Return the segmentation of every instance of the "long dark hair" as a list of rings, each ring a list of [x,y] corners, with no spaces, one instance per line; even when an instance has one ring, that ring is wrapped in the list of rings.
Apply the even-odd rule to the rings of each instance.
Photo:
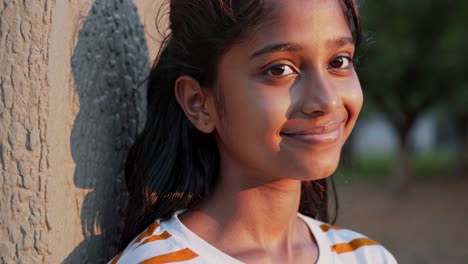
[[[200,82],[203,87],[211,87],[216,77],[216,70],[219,59],[226,50],[234,44],[246,39],[269,13],[269,8],[266,0],[171,0],[169,8],[169,26],[170,32],[165,38],[147,81],[147,120],[144,128],[129,151],[125,166],[125,178],[129,194],[127,209],[121,246],[123,248],[140,232],[154,220],[168,218],[177,210],[194,207],[208,195],[212,193],[217,181],[219,166],[219,152],[213,135],[199,132],[189,121],[175,98],[174,87],[175,81],[179,76],[188,75]],[[299,212],[323,221],[329,222],[328,195],[326,179],[303,183]],[[356,0],[342,0],[343,10],[357,45],[360,41],[360,28]],[[218,112],[222,111],[222,96],[215,91]]]

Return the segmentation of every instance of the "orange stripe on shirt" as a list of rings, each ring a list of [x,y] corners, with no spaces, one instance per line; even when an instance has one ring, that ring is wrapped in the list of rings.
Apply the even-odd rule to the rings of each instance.
[[[323,232],[326,232],[331,229],[338,230],[342,229],[339,227],[328,224],[323,224],[319,227],[321,228]]]
[[[122,252],[118,254],[118,255],[114,257],[110,263],[111,264],[116,264],[121,257],[123,253],[123,250]]]
[[[191,250],[187,248],[181,250],[153,257],[149,259],[143,261],[138,264],[159,264],[164,263],[177,262],[186,261],[194,258],[198,256],[198,255]]]
[[[355,239],[351,241],[348,243],[342,243],[336,244],[332,246],[330,248],[338,254],[340,254],[350,252],[355,250],[363,246],[374,245],[378,245],[380,244],[375,241],[371,240],[367,238],[358,238],[360,239]]]
[[[157,228],[161,225],[158,224],[160,223],[154,222],[142,233],[139,236],[133,243],[134,244],[139,242],[145,238],[151,236],[156,229]]]
[[[169,238],[172,235],[166,231],[165,231],[159,235],[154,235],[149,237],[137,246],[135,249],[145,244],[153,241],[162,240]]]
[[[172,235],[166,231],[165,231],[159,235],[156,235],[150,236],[140,244],[134,249],[132,251],[145,244],[153,241],[162,240],[169,238]],[[121,253],[114,257],[114,259],[112,259],[110,264],[116,264],[121,257],[124,252],[121,252]],[[143,236],[142,238],[144,238]]]

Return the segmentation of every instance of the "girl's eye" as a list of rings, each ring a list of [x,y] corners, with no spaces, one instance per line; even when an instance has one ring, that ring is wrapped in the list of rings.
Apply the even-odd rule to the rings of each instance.
[[[336,69],[345,69],[349,68],[349,67],[352,62],[351,58],[346,56],[339,56],[335,58],[329,64],[331,68]]]
[[[285,77],[293,74],[297,74],[297,71],[290,66],[286,64],[277,64],[279,65],[275,65],[266,70],[266,74],[275,77]]]

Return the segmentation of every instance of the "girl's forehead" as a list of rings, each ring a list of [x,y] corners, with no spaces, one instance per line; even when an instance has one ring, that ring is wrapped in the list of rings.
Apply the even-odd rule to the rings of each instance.
[[[310,44],[323,40],[332,40],[346,38],[352,38],[352,34],[345,16],[340,0],[269,0],[268,5],[269,11],[267,17],[265,17],[257,27],[252,29],[251,37],[246,40],[251,44],[255,44],[279,41],[306,42]]]
[[[337,4],[342,7],[341,0],[267,0],[265,3],[266,6],[269,7],[270,11],[274,11],[280,14],[289,12],[296,9],[307,10],[310,12],[314,12],[314,7],[326,5],[333,6]]]
[[[341,0],[268,0],[266,6],[268,10],[267,16],[262,24],[265,25],[277,23],[281,23],[286,18],[298,18],[298,16],[304,19],[309,19],[311,23],[312,23],[325,19],[324,13],[329,16],[338,14],[344,18],[344,9]]]

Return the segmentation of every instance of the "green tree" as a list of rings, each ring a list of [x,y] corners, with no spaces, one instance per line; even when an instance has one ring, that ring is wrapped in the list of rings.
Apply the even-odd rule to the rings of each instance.
[[[463,54],[468,46],[466,30],[466,16],[468,8],[467,1],[413,1],[399,0],[389,1],[376,0],[364,2],[361,12],[363,20],[366,43],[364,47],[364,55],[358,68],[365,96],[376,107],[382,111],[384,115],[390,122],[397,133],[399,141],[399,151],[396,161],[394,177],[392,180],[394,187],[400,190],[406,186],[410,178],[409,162],[410,154],[409,134],[415,122],[420,115],[431,107],[440,102],[452,100],[456,94],[466,87],[460,84],[464,82],[468,61]]]
[[[456,133],[457,140],[456,149],[456,156],[454,164],[454,172],[457,177],[464,177],[468,176],[468,162],[467,158],[468,148],[468,113],[467,109],[468,97],[468,81],[460,85],[459,89],[452,94],[452,95],[443,105],[448,115],[450,115],[452,120],[453,120]]]

